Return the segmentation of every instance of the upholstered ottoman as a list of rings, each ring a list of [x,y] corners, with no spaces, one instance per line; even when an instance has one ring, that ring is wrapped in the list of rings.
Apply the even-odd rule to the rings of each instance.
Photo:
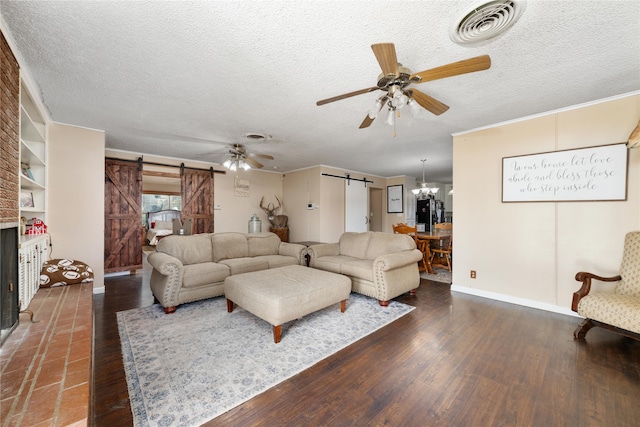
[[[224,284],[224,291],[227,302],[227,309],[230,314],[233,310],[235,303],[249,312],[273,325],[274,343],[279,343],[283,324],[336,303],[341,302],[341,312],[345,311],[346,305],[351,289],[351,281],[348,277],[338,274],[297,265],[292,265],[283,267],[234,275],[226,278]]]

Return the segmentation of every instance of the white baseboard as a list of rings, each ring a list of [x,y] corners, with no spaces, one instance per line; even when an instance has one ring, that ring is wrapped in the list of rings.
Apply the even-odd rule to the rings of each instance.
[[[93,294],[104,294],[105,292],[105,287],[103,286],[99,287],[94,287],[93,290]]]
[[[551,304],[544,303],[537,301],[487,291],[471,288],[458,286],[451,284],[451,291],[463,293],[490,299],[499,301],[533,308],[580,318],[582,317],[568,308]]]

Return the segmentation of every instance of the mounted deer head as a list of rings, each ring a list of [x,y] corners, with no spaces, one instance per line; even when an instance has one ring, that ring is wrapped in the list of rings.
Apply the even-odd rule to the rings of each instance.
[[[269,220],[273,228],[283,228],[287,227],[288,216],[284,215],[276,215],[277,210],[282,207],[282,203],[276,195],[275,197],[278,203],[277,207],[272,203],[270,203],[265,207],[263,203],[264,201],[264,195],[260,202],[260,208],[266,213]]]

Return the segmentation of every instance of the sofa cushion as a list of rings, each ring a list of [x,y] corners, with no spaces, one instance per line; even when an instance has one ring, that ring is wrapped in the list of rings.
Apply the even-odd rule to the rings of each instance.
[[[276,235],[272,233],[260,233],[258,234],[251,234],[247,236],[248,246],[249,251],[248,256],[253,257],[267,255],[277,255],[279,252],[280,238]]]
[[[364,259],[369,241],[371,233],[367,232],[362,233],[350,232],[344,232],[339,240],[339,254],[355,258]]]
[[[249,256],[248,242],[245,234],[229,232],[230,233],[216,233],[211,235],[211,243],[213,247],[213,256],[212,258],[214,262],[219,262],[223,260],[246,257]]]
[[[278,255],[265,255],[266,256],[257,257],[262,260],[266,260],[270,269],[276,268],[289,265],[299,265],[299,261],[294,257],[290,256]]]
[[[263,257],[244,257],[242,258],[238,258],[222,260],[220,263],[228,266],[231,271],[231,275],[233,275],[262,270],[268,269],[269,267],[268,261]]]
[[[382,255],[416,249],[416,244],[413,238],[405,234],[393,234],[378,232],[373,232],[370,237],[368,246],[366,251],[366,255],[362,258],[372,260]]]
[[[342,264],[341,269],[341,274],[342,274],[370,281],[373,281],[373,260],[366,260],[361,260],[349,261]]]
[[[314,260],[313,268],[319,269],[336,273],[342,273],[342,265],[347,262],[354,261],[358,261],[357,258],[340,255],[334,256],[327,256],[319,257]]]
[[[230,268],[227,266],[222,264],[211,262],[202,262],[204,263],[194,264],[184,266],[183,285],[185,288],[189,288],[221,282],[230,275]]]
[[[189,236],[169,235],[159,241],[156,247],[156,251],[165,253],[178,259],[185,265],[197,264],[207,262],[211,262],[213,257],[211,242],[211,234],[200,234]]]

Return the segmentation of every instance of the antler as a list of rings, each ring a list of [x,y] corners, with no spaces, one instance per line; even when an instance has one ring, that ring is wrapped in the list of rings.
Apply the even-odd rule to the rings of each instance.
[[[278,206],[273,209],[276,210],[282,207],[282,202],[280,200],[277,196],[278,195],[274,195],[276,199],[278,202]]]
[[[264,195],[261,199],[260,204],[260,208],[271,217],[277,208],[273,208],[273,204],[271,203],[270,203],[266,206],[267,207],[263,206]]]

